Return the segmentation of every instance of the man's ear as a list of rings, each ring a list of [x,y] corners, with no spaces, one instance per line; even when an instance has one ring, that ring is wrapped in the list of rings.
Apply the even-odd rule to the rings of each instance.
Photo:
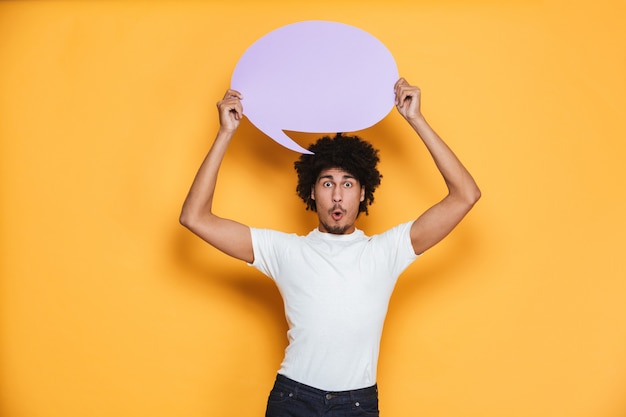
[[[314,187],[311,187],[311,192],[310,196],[312,200],[315,200],[315,196]]]
[[[365,200],[365,187],[363,186],[361,186],[361,191],[360,200],[361,202]]]

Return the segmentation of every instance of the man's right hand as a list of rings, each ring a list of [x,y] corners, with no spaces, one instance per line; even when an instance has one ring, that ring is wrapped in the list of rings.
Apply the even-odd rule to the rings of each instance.
[[[217,103],[219,114],[220,130],[231,132],[234,132],[237,128],[243,116],[243,107],[241,103],[243,97],[240,92],[230,89],[225,92],[224,98]]]

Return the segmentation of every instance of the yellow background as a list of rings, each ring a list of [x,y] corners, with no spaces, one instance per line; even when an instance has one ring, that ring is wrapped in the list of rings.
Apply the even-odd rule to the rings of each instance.
[[[401,279],[394,294],[382,342],[379,376],[382,416],[475,417],[622,417],[626,415],[626,270],[624,261],[626,150],[626,3],[622,1],[329,1],[299,3],[283,1],[77,2],[0,2],[0,314],[0,415],[8,417],[261,416],[286,342],[281,300],[271,281],[253,269],[214,250],[178,225],[178,212],[193,177],[217,130],[216,101],[223,95],[236,62],[248,46],[273,29],[301,20],[326,19],[354,25],[378,37],[394,54],[401,74],[422,88],[424,114],[475,175],[484,197],[454,234],[412,265]],[[316,224],[314,217],[295,196],[294,152],[281,148],[245,120],[223,163],[216,211],[251,225],[304,233]],[[359,133],[381,149],[383,182],[369,215],[358,222],[370,234],[415,217],[443,195],[445,188],[424,148],[396,111],[374,127]],[[302,134],[293,136],[305,146],[313,137]]]

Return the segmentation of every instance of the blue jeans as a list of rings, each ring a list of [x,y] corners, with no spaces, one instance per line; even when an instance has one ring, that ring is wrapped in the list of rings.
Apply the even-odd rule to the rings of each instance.
[[[378,402],[378,393],[376,385],[366,388],[348,391],[332,392],[321,390],[292,380],[278,373],[274,386],[269,395],[266,412],[266,417],[345,417],[370,416],[379,417]]]

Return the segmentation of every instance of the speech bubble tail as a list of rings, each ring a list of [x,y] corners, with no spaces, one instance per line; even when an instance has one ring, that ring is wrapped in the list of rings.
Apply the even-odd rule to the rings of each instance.
[[[285,134],[282,130],[280,133],[276,133],[272,136],[275,140],[278,135],[278,142],[283,146],[293,151],[304,154],[312,154],[314,153],[302,147]]]
[[[266,128],[262,126],[254,125],[273,140],[284,147],[293,151],[304,154],[314,154],[310,151],[301,146],[288,136],[283,130],[271,128]]]

